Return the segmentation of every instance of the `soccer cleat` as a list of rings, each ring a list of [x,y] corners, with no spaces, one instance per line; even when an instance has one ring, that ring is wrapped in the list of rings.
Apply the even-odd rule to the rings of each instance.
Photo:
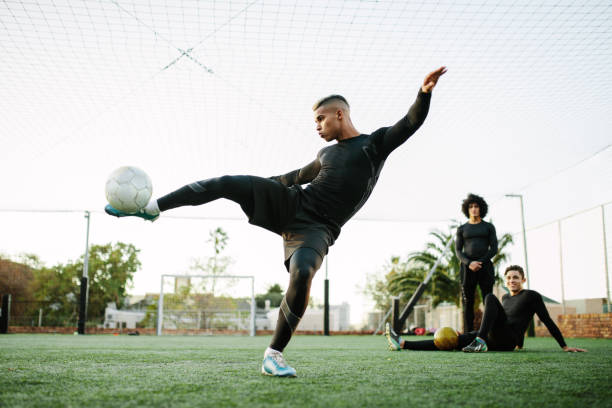
[[[471,343],[462,349],[465,352],[487,352],[488,348],[486,342],[477,336]]]
[[[389,323],[386,323],[386,328],[385,333],[387,340],[389,348],[389,350],[393,351],[397,351],[401,350],[401,337],[391,328]]]
[[[281,352],[273,352],[265,356],[263,362],[261,372],[265,375],[281,377],[296,377],[296,370],[288,365],[287,365]]]
[[[123,217],[132,216],[139,217],[145,220],[151,221],[155,221],[159,216],[159,214],[155,215],[148,214],[143,209],[135,213],[127,213],[117,209],[113,207],[109,204],[107,204],[104,209],[107,214],[117,217]]]

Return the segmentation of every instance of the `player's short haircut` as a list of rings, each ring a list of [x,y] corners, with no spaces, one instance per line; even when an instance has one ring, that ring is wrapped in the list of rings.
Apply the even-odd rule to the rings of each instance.
[[[348,109],[350,106],[347,100],[342,96],[337,94],[333,94],[325,97],[317,101],[313,106],[312,110],[314,111],[318,109],[320,107],[331,102],[335,101],[339,101],[346,105]]]
[[[462,202],[462,206],[461,208],[464,215],[469,219],[469,205],[473,203],[477,204],[480,210],[480,217],[483,218],[485,217],[488,211],[488,206],[485,200],[481,197],[470,192],[466,199]]]
[[[504,273],[504,276],[511,271],[515,271],[519,272],[519,273],[523,279],[525,278],[525,274],[523,269],[521,266],[517,265],[511,265],[507,267]]]

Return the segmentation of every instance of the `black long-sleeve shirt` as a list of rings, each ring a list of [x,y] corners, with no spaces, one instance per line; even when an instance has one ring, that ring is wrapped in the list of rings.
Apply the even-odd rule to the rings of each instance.
[[[302,168],[280,176],[270,177],[285,185],[295,189],[300,193],[302,205],[304,209],[317,215],[325,222],[335,238],[339,235],[341,227],[362,207],[369,197],[377,181],[386,159],[391,152],[407,140],[423,123],[428,113],[431,94],[420,92],[406,115],[393,126],[381,128],[369,135],[362,134],[358,136],[340,141],[319,151],[315,160]],[[303,189],[299,185],[311,183]]]
[[[529,325],[535,313],[547,328],[550,333],[556,340],[561,347],[565,347],[566,344],[560,330],[550,316],[546,308],[541,295],[535,291],[525,289],[515,295],[505,294],[502,298],[502,305],[508,319],[508,323],[519,336],[519,346],[523,347],[523,336]]]
[[[497,254],[498,248],[498,243],[495,228],[492,224],[482,220],[476,224],[466,223],[462,225],[457,229],[455,245],[456,254],[460,261],[467,266],[473,261],[488,262]]]

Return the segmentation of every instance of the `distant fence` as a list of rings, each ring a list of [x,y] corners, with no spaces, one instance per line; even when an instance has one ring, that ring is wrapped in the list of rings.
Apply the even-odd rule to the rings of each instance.
[[[591,308],[576,309],[578,313],[609,313],[612,297],[609,254],[612,242],[609,221],[612,209],[611,203],[606,203],[601,205],[569,215],[527,230],[527,239],[529,258],[529,272],[528,283],[530,288],[540,291],[547,296],[557,300],[565,307],[566,304],[576,306],[571,300],[586,299],[599,299],[598,306],[591,302]]]

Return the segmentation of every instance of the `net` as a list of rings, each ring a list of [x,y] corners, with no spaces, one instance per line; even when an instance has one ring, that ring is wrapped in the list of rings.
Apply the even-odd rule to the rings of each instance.
[[[254,277],[229,275],[225,276],[197,275],[162,275],[158,308],[157,335],[168,334],[206,335],[221,334],[232,334],[255,335],[255,316]]]

